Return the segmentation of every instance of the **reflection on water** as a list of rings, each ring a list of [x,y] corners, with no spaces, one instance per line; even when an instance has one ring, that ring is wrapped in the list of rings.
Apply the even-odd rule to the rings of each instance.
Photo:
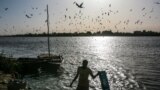
[[[160,90],[160,65],[159,67],[160,61],[159,62],[160,54],[160,37],[52,37],[51,40],[51,50],[53,53],[62,54],[64,58],[64,62],[62,63],[61,68],[59,74],[46,74],[42,73],[39,77],[34,77],[26,76],[25,80],[26,79],[29,83],[33,90],[73,90],[76,88],[77,82],[74,84],[72,89],[68,87],[76,72],[77,66],[80,66],[83,59],[87,59],[89,61],[89,65],[95,74],[98,70],[103,70],[107,71],[110,85],[111,85],[111,90]],[[18,57],[24,56],[27,57],[34,57],[43,52],[47,52],[47,40],[45,37],[39,38],[41,37],[34,37],[28,38],[30,37],[24,38],[26,37],[20,38],[21,37],[10,38],[4,37],[6,38],[0,38],[0,50],[4,50],[6,53],[13,54],[13,56]],[[100,82],[98,77],[94,80],[90,80],[90,90],[100,90]]]

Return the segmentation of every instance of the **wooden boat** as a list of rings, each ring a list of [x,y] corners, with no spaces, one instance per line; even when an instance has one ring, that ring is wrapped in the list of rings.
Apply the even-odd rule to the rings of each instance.
[[[22,57],[17,59],[17,63],[18,62],[20,63],[22,67],[24,72],[23,73],[23,74],[30,73],[37,73],[39,69],[43,70],[44,71],[56,72],[57,70],[60,66],[63,61],[63,57],[59,55],[52,55],[49,57],[48,58],[48,54],[42,54],[38,56],[36,57],[38,58],[28,58]]]
[[[40,69],[42,68],[43,70],[50,71],[56,71],[58,67],[59,67],[63,60],[62,56],[60,55],[52,55],[50,52],[50,44],[49,29],[49,17],[48,4],[47,7],[47,23],[48,35],[48,39],[47,37],[48,41],[48,53],[46,54],[42,54],[38,56],[36,57],[38,58],[19,58],[18,61],[24,64],[22,65],[25,67],[25,71],[30,71],[30,67],[32,67],[31,70],[32,68],[34,72],[34,69],[38,69],[36,68]]]
[[[59,67],[63,60],[63,57],[60,55],[54,55],[50,53],[50,44],[49,29],[49,19],[48,4],[47,7],[47,21],[48,37],[48,52],[47,54],[43,54],[39,55],[35,58],[28,57],[12,58],[8,57],[4,57],[4,55],[1,55],[0,59],[2,58],[4,60],[0,60],[0,66],[2,64],[6,64],[6,66],[10,69],[7,64],[10,63],[11,63],[11,65],[16,63],[17,65],[18,63],[18,68],[21,68],[18,71],[22,73],[22,74],[29,73],[27,72],[32,73],[36,73],[37,71],[37,70],[41,69],[45,70],[56,71],[58,67]],[[3,66],[2,68],[4,69]],[[0,68],[1,70],[1,66]]]
[[[42,54],[38,56],[36,57],[38,58],[34,58],[22,57],[18,58],[17,61],[23,63],[48,63],[57,64],[61,64],[63,60],[63,57],[60,55],[54,55],[48,56],[48,54]]]

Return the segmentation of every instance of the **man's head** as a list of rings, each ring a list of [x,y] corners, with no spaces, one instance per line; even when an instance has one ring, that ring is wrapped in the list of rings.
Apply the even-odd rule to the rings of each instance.
[[[83,64],[82,62],[83,68],[86,68],[88,64],[88,61],[87,60],[83,60]]]

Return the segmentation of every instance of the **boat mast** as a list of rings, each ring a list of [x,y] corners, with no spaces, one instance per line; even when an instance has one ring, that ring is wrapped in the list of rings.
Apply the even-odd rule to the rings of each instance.
[[[48,8],[48,4],[47,7],[47,23],[48,35],[48,54],[50,58],[50,44],[49,31],[49,15]]]

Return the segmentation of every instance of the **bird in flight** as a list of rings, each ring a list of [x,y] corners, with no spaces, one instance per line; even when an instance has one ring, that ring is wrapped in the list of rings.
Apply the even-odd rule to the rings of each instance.
[[[160,2],[155,2],[155,4],[160,4]]]
[[[7,8],[3,9],[6,11],[9,9]]]
[[[85,8],[83,6],[83,2],[80,4],[79,4],[76,2],[73,3],[76,4],[77,7],[80,8]]]
[[[146,9],[144,8],[142,8],[142,11]]]
[[[25,16],[28,18],[32,18],[30,16],[26,14]]]

